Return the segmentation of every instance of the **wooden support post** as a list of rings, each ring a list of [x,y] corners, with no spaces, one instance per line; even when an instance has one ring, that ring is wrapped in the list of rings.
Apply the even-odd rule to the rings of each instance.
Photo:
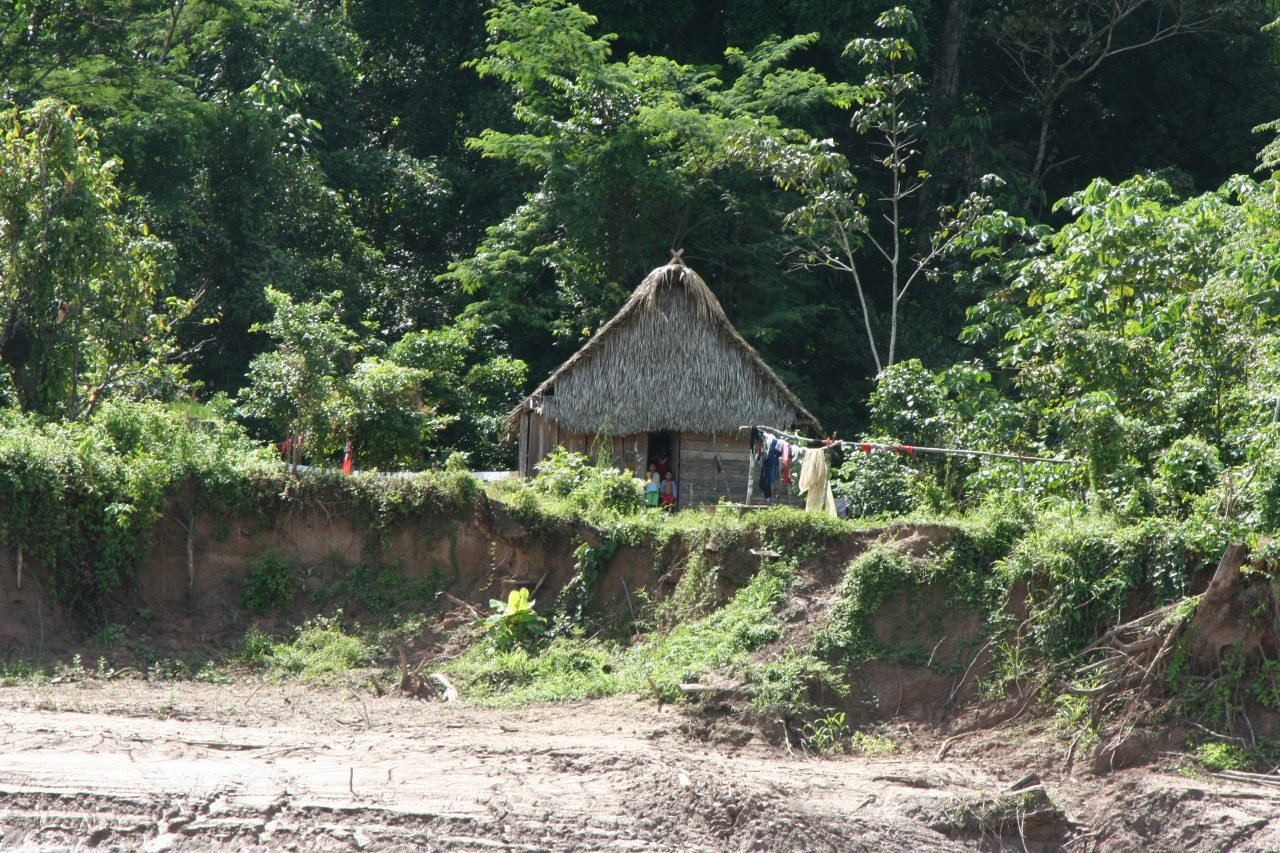
[[[194,508],[190,514],[187,526],[186,551],[188,578],[188,595],[189,599],[193,595],[194,589],[195,570],[194,559],[194,539],[196,520]]]

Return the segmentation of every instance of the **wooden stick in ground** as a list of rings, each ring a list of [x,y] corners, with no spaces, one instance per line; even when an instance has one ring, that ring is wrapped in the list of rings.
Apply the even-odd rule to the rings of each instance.
[[[639,631],[636,614],[625,578],[620,578],[630,613],[634,635],[639,637]]]
[[[362,709],[362,713],[366,727],[366,729],[371,729],[371,724],[370,719],[367,711],[367,707],[363,699],[354,689],[348,688],[351,695],[359,701]]]
[[[982,655],[993,643],[994,639],[987,642],[978,652],[965,671],[961,679],[956,685],[949,696],[946,704],[949,705],[953,702],[957,694],[966,682],[970,673]]]
[[[400,671],[401,675],[400,684],[400,688],[402,692],[413,693],[409,667],[407,651],[403,644],[398,644],[398,649],[400,661]]]
[[[793,752],[788,731],[786,722],[779,718],[777,721],[781,727],[784,739],[784,744],[789,756],[793,756]]]
[[[188,582],[188,596],[194,596],[195,567],[194,552],[194,544],[196,520],[194,508],[190,514],[188,522],[184,525],[186,529],[186,551]]]

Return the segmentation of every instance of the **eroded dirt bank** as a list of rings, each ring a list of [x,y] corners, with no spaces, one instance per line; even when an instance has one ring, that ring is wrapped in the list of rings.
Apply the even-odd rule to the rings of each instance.
[[[705,722],[695,711],[633,698],[507,710],[480,709],[298,686],[91,681],[0,689],[0,845],[6,849],[201,850],[730,850],[859,851],[1060,850],[1280,850],[1280,791],[1181,775],[1172,767],[1151,766],[1099,775],[1084,767],[1065,767],[1063,745],[1033,722],[965,733],[965,719],[947,729],[901,728],[893,733],[901,753],[884,758],[802,756],[754,739],[738,746],[691,737]],[[1032,793],[1011,799],[1011,785]]]

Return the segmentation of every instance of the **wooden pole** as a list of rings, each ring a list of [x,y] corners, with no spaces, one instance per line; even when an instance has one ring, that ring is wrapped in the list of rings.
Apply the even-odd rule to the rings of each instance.
[[[194,536],[196,521],[194,504],[187,525],[186,550],[188,577],[188,598],[190,599],[194,592],[195,569],[194,556]]]

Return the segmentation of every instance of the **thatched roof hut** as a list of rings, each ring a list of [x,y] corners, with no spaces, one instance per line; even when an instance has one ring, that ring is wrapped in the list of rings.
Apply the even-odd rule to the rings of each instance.
[[[678,261],[650,272],[615,316],[513,411],[511,427],[523,411],[534,411],[576,433],[622,435],[663,430],[731,434],[744,424],[804,426],[817,431],[817,421],[733,326],[713,293],[696,273]]]
[[[702,279],[677,259],[649,274],[612,319],[605,323],[587,343],[521,402],[511,414],[509,428],[521,441],[521,472],[532,473],[532,466],[559,443],[574,450],[575,443],[588,446],[594,436],[609,435],[625,447],[627,437],[690,434],[710,436],[717,449],[725,442],[743,439],[741,425],[764,424],[818,433],[818,422],[730,323],[720,303]]]

